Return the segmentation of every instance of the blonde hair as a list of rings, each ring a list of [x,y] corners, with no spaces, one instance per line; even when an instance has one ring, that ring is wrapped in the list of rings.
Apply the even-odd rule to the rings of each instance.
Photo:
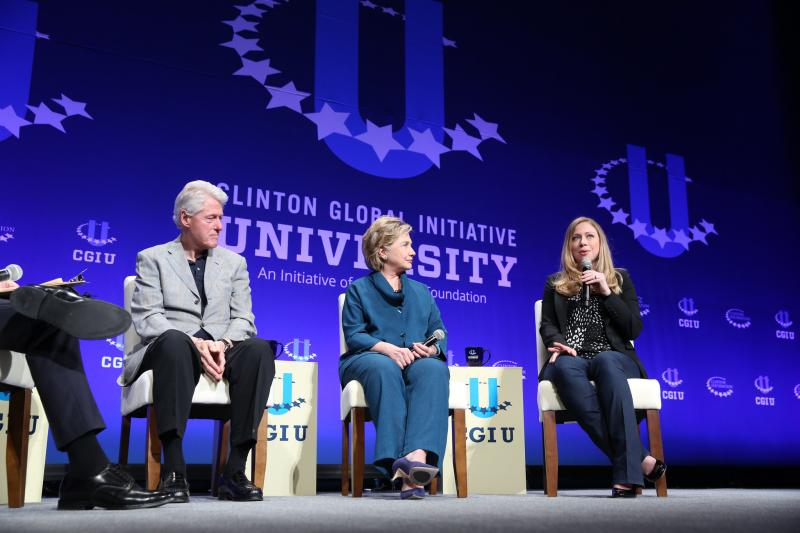
[[[362,240],[362,249],[363,255],[369,267],[375,271],[380,271],[384,262],[380,255],[380,250],[392,245],[401,235],[412,232],[413,227],[397,217],[381,216],[374,221],[363,235]]]
[[[585,222],[593,226],[597,232],[599,240],[599,253],[593,264],[593,269],[604,274],[611,292],[620,295],[622,279],[615,269],[605,233],[596,221],[588,217],[578,217],[571,222],[566,230],[561,253],[561,269],[556,276],[554,282],[554,288],[558,293],[568,297],[576,295],[581,288],[580,275],[583,267],[575,261],[571,249],[571,239],[578,225]]]

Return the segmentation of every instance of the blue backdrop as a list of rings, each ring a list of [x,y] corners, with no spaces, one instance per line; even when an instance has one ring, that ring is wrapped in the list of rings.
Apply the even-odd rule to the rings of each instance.
[[[685,464],[800,464],[800,436],[795,419],[800,401],[800,367],[797,356],[798,278],[784,274],[800,257],[791,221],[799,206],[780,100],[780,76],[768,4],[647,8],[641,6],[375,0],[262,0],[242,7],[229,2],[78,2],[0,0],[0,264],[21,263],[28,283],[86,271],[90,294],[122,304],[122,279],[134,272],[136,251],[177,236],[170,218],[173,199],[186,180],[207,179],[229,191],[224,244],[248,258],[258,334],[287,343],[283,357],[319,363],[319,463],[336,463],[339,457],[336,298],[350,280],[366,274],[358,239],[376,214],[392,212],[413,224],[418,259],[412,276],[430,286],[449,330],[450,364],[464,364],[464,346],[490,347],[494,364],[524,367],[527,463],[541,464],[541,438],[537,415],[533,307],[547,275],[557,269],[563,230],[575,215],[594,216],[606,229],[617,264],[628,268],[638,286],[645,329],[636,346],[652,378],[660,379],[664,397],[662,420],[667,461]],[[100,440],[112,457],[118,448],[121,338],[81,343],[87,372],[108,426]],[[561,430],[560,453],[564,463],[605,463],[604,459],[577,427]],[[207,426],[193,422],[187,441],[189,462],[206,462],[211,445]],[[143,427],[134,435],[133,458],[142,457]],[[48,462],[65,461],[50,443]]]

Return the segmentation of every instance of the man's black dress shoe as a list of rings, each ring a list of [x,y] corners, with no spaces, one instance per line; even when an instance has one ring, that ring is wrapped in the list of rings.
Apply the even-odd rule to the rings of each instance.
[[[91,340],[114,337],[128,329],[131,323],[130,314],[120,307],[103,301],[81,296],[71,289],[45,286],[22,286],[11,293],[10,301],[14,309],[21,314],[30,318],[46,322],[77,338]]]
[[[100,473],[89,479],[76,479],[67,474],[60,485],[59,495],[58,510],[78,510],[91,509],[96,506],[116,510],[136,509],[157,507],[170,502],[171,495],[167,492],[159,491],[145,491],[138,487],[132,477],[117,464],[109,464]]]
[[[665,463],[660,460],[656,459],[655,464],[650,474],[643,475],[647,480],[654,483],[658,480],[666,473],[667,467]]]
[[[171,494],[171,503],[187,503],[189,500],[190,491],[188,482],[186,478],[182,473],[170,472],[167,476],[161,479],[158,490],[167,492]]]
[[[224,474],[219,478],[218,495],[219,500],[246,501],[259,501],[263,500],[262,490],[250,482],[242,470],[228,477]]]
[[[635,486],[629,489],[622,488],[612,487],[612,490],[610,498],[635,498],[637,495]]]

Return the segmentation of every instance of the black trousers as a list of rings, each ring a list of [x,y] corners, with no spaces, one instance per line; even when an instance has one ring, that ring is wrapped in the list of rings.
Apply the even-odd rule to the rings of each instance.
[[[549,364],[543,375],[543,379],[552,381],[562,401],[591,439],[612,462],[612,483],[617,484],[632,484],[642,486],[644,482],[641,461],[649,454],[642,446],[635,410],[627,379],[640,377],[638,366],[631,358],[619,352],[609,351],[600,353],[590,360],[562,353],[553,364]],[[596,382],[593,387],[590,381]]]
[[[178,330],[168,330],[149,345],[137,375],[149,370],[153,370],[154,387],[153,396],[159,435],[174,431],[182,438],[189,417],[194,390],[203,371],[200,360],[200,354],[189,336]],[[231,445],[236,446],[255,443],[257,436],[257,430],[266,406],[270,388],[275,374],[274,354],[268,342],[257,338],[250,338],[237,344],[226,352],[224,378],[228,380],[231,399]]]
[[[87,433],[97,433],[106,427],[93,396],[85,374],[78,340],[53,326],[44,322],[26,317],[15,312],[7,300],[0,300],[0,347],[24,353],[33,379],[40,396],[57,448],[63,451],[68,444]]]

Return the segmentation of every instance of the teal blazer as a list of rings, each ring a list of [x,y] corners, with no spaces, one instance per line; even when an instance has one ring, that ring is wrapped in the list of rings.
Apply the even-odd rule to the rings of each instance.
[[[367,351],[378,342],[383,341],[402,347],[411,347],[414,342],[424,342],[437,328],[446,332],[439,310],[427,287],[403,274],[401,292],[395,293],[383,275],[377,271],[352,282],[348,288],[342,316],[343,329],[348,350],[341,358]],[[440,356],[446,353],[447,337],[438,343]]]

